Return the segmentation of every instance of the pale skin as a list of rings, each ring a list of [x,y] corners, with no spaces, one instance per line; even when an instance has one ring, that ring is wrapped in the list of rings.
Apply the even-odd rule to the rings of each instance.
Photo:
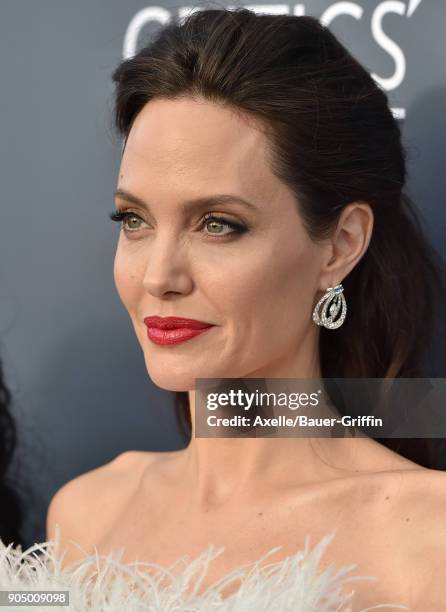
[[[151,100],[136,117],[123,152],[117,188],[139,200],[122,195],[116,198],[117,209],[132,212],[120,233],[114,265],[115,286],[134,326],[151,380],[162,389],[189,392],[193,433],[195,428],[194,378],[319,378],[318,328],[311,319],[312,308],[327,287],[341,283],[366,252],[373,230],[373,212],[366,202],[352,202],[344,208],[330,238],[316,243],[309,238],[298,212],[295,195],[269,170],[267,137],[254,121],[225,107],[199,99]],[[446,474],[426,469],[369,439],[247,438],[195,438],[194,432],[187,449],[168,453],[126,452],[111,462],[70,481],[54,496],[48,512],[47,537],[53,537],[56,523],[60,525],[66,565],[82,556],[72,539],[92,553],[95,547],[104,554],[124,547],[124,561],[149,560],[168,565],[182,555],[197,556],[210,543],[225,547],[225,554],[214,561],[205,586],[245,562],[252,561],[279,544],[284,547],[267,561],[279,560],[300,550],[308,533],[313,544],[335,527],[336,534],[320,566],[358,563],[357,575],[377,576],[378,581],[355,584],[357,609],[381,602],[395,602],[420,611],[442,610],[446,592],[438,577],[438,567],[446,568]],[[211,330],[176,346],[157,346],[148,339],[143,318],[150,315],[189,317],[215,324]],[[234,194],[254,204],[253,210],[234,200],[192,212],[184,202],[217,194]],[[203,215],[210,212],[249,229],[238,235],[222,222],[203,221]]]

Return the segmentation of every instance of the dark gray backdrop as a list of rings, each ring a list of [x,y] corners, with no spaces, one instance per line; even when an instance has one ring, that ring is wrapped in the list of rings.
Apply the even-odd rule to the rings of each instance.
[[[0,353],[4,361],[8,383],[14,396],[14,413],[19,425],[20,451],[13,467],[27,495],[25,538],[30,543],[43,539],[47,504],[57,488],[76,475],[104,463],[126,449],[167,450],[185,446],[174,422],[173,395],[152,385],[128,317],[114,289],[112,268],[117,229],[106,215],[112,208],[121,146],[111,130],[112,87],[110,74],[122,57],[143,44],[159,26],[160,20],[180,16],[183,5],[164,2],[156,9],[138,0],[3,0],[0,4],[1,120],[0,161],[2,188],[0,235]],[[434,245],[446,256],[446,181],[444,167],[446,133],[444,115],[446,104],[446,3],[442,0],[332,2],[325,0],[309,0],[297,3],[264,5],[262,10],[314,15],[323,21],[334,17],[329,26],[387,90],[392,107],[400,119],[409,156],[409,192],[420,207]],[[432,355],[432,376],[445,376],[444,324],[439,327]],[[341,9],[348,14],[333,15]]]

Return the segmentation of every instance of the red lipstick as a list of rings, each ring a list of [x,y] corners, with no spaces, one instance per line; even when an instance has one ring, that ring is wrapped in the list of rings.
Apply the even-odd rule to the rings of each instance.
[[[150,316],[143,319],[147,327],[147,334],[149,339],[156,344],[165,345],[176,344],[192,338],[202,333],[214,325],[196,320],[178,317],[170,317]]]

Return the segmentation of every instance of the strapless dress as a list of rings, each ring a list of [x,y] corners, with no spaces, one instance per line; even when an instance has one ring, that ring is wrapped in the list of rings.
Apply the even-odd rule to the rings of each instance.
[[[224,552],[224,547],[216,548],[211,544],[197,557],[184,556],[168,567],[146,561],[121,562],[122,548],[108,555],[86,554],[80,559],[62,568],[58,550],[60,533],[56,527],[56,539],[36,544],[24,550],[19,546],[6,546],[0,539],[0,589],[11,591],[67,591],[69,605],[40,605],[1,607],[6,610],[39,610],[75,612],[253,612],[362,612],[383,609],[388,611],[412,609],[397,602],[380,602],[362,609],[355,602],[355,584],[368,581],[373,594],[374,576],[351,575],[357,564],[336,567],[332,564],[322,571],[319,563],[335,533],[327,533],[313,548],[307,535],[303,549],[277,562],[268,562],[268,556],[282,547],[274,548],[254,562],[241,565],[205,588],[200,588],[212,560]],[[53,592],[52,599],[61,602]]]

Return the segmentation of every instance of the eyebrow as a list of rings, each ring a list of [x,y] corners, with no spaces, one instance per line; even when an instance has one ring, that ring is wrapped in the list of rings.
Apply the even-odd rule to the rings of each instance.
[[[251,202],[235,194],[215,194],[213,195],[205,196],[196,198],[182,202],[181,208],[185,213],[188,210],[199,210],[211,205],[219,205],[231,203],[239,203],[249,209],[258,211],[258,207]],[[150,206],[142,199],[119,187],[115,192],[115,196],[134,204],[144,207],[150,212]]]

